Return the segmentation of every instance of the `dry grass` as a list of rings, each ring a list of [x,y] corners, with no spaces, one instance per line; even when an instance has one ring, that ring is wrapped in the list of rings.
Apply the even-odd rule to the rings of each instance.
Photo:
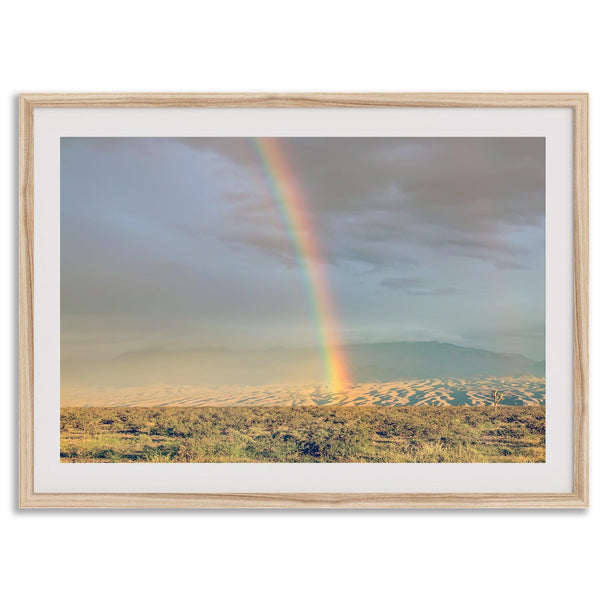
[[[423,462],[545,462],[545,410],[543,406],[519,407],[499,406],[496,412],[492,407],[344,407],[163,408],[63,408],[61,412],[61,462]]]

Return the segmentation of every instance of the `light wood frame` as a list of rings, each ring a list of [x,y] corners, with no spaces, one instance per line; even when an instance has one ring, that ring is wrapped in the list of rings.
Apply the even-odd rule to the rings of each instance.
[[[19,506],[24,508],[585,508],[589,506],[588,402],[588,95],[583,93],[533,94],[382,93],[334,94],[324,93],[294,94],[195,94],[147,93],[84,94],[27,93],[20,95],[19,152]],[[121,108],[166,107],[551,107],[573,109],[574,290],[573,407],[574,429],[574,489],[569,493],[517,494],[475,493],[456,494],[422,493],[390,494],[372,493],[182,494],[112,493],[34,493],[33,461],[34,431],[33,281],[33,202],[34,113],[37,108],[58,108],[63,107]]]

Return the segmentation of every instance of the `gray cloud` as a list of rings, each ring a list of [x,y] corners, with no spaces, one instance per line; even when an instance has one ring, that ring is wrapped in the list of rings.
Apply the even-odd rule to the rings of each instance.
[[[524,269],[530,258],[526,239],[521,242],[507,239],[511,234],[527,228],[543,228],[544,218],[545,155],[543,138],[438,138],[416,139],[378,138],[344,139],[291,138],[280,143],[309,201],[314,224],[326,246],[325,260],[334,263],[341,260],[361,261],[376,266],[419,261],[414,255],[418,246],[441,247],[446,252],[478,258],[505,269],[510,263]],[[252,226],[257,218],[257,185],[260,196],[268,195],[267,174],[250,142],[236,139],[195,139],[184,142],[203,155],[218,155],[230,163],[244,184],[245,191],[229,197],[235,205],[236,228],[241,223]],[[258,232],[248,237],[248,244],[272,251],[271,236]],[[283,258],[285,249],[277,253]]]
[[[395,290],[413,296],[448,296],[460,293],[461,289],[454,287],[431,287],[423,278],[415,277],[389,277],[381,280],[381,285],[392,290]]]

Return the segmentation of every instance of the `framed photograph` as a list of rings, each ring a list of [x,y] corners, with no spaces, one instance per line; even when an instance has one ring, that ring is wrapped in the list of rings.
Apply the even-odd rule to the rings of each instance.
[[[588,97],[584,94],[24,94],[20,96],[19,335],[20,507],[235,508],[342,508],[478,507],[583,508],[588,506]]]

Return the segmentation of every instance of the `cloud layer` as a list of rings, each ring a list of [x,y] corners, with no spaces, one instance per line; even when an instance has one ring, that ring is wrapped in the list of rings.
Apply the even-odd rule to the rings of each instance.
[[[315,344],[314,324],[308,307],[297,255],[277,208],[266,168],[250,139],[63,138],[61,149],[62,338],[64,357],[111,358],[122,352],[158,347],[169,349],[220,346],[238,348],[292,347]],[[396,341],[406,339],[435,339],[544,358],[544,250],[545,146],[542,138],[289,138],[278,142],[309,206],[308,223],[320,241],[323,265],[340,311],[343,336],[350,342]]]

